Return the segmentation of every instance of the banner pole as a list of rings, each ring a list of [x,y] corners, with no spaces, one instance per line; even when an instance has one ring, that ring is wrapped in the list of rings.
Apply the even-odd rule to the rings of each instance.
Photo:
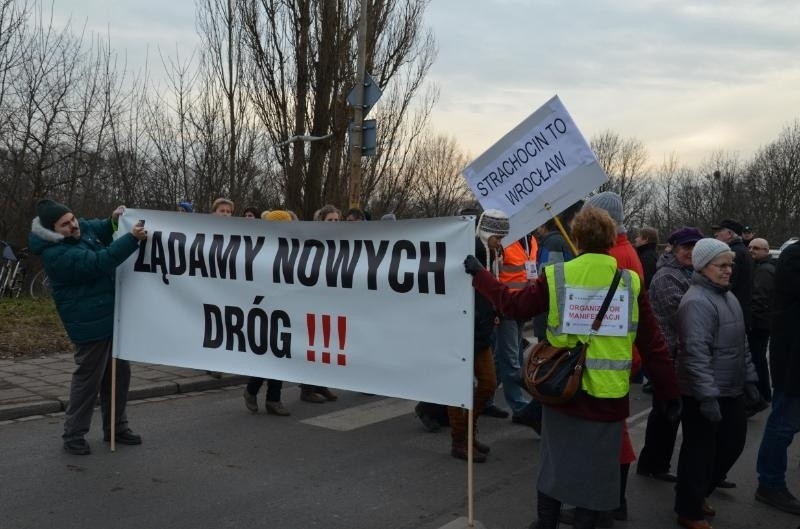
[[[468,411],[468,445],[467,449],[468,453],[468,526],[473,528],[474,522],[473,481],[473,458],[474,432],[473,423],[474,411],[471,406]]]
[[[560,232],[573,253],[574,257],[578,255],[578,251],[565,229],[558,215],[553,215],[552,217],[559,231]],[[545,208],[549,211],[551,210],[550,203],[545,204]]]
[[[116,398],[116,371],[117,369],[116,358],[112,353],[111,380],[111,388],[110,397],[111,401],[110,406],[110,447],[111,453],[115,451],[115,430]]]

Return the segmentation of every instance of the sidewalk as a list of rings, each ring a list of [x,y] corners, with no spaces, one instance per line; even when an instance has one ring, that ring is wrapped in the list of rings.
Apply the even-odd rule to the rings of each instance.
[[[72,353],[61,353],[40,358],[13,360],[0,360],[0,421],[64,411],[67,404],[71,377],[75,367]],[[131,362],[131,382],[128,400],[134,400],[180,393],[185,393],[246,383],[247,376],[223,374],[221,379],[216,379],[199,370],[160,365]]]

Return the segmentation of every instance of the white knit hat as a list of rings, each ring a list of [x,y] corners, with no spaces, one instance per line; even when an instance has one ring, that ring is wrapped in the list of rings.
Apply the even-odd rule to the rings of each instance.
[[[623,233],[627,231],[623,223],[624,219],[623,204],[620,195],[614,192],[607,191],[593,195],[586,200],[584,207],[593,207],[605,210],[616,224],[617,228],[617,233]]]
[[[712,238],[703,238],[696,243],[692,252],[692,263],[695,270],[700,271],[711,262],[714,258],[723,253],[731,251],[729,245],[719,240]]]
[[[481,215],[477,224],[476,233],[483,243],[488,245],[488,239],[493,236],[505,237],[509,231],[509,220],[507,214],[500,210],[494,209],[487,209]]]

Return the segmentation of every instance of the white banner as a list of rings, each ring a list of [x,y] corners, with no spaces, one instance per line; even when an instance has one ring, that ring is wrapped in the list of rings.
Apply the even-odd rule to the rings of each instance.
[[[128,232],[139,219],[145,220],[149,238],[117,271],[114,355],[123,359],[271,378],[464,407],[472,406],[474,299],[470,279],[462,267],[465,256],[474,252],[474,224],[471,216],[389,222],[273,222],[198,214],[128,209],[120,219],[120,233]]]
[[[462,173],[484,209],[500,209],[510,216],[510,234],[502,240],[504,245],[511,244],[585,196],[608,179],[586,141],[558,97],[555,96],[508,133],[467,167]]]

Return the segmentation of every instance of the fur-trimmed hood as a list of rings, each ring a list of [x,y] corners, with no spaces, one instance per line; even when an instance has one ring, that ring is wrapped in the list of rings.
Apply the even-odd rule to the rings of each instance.
[[[42,225],[38,216],[32,221],[28,244],[31,254],[40,255],[48,245],[61,243],[65,238],[62,234],[46,228]]]

